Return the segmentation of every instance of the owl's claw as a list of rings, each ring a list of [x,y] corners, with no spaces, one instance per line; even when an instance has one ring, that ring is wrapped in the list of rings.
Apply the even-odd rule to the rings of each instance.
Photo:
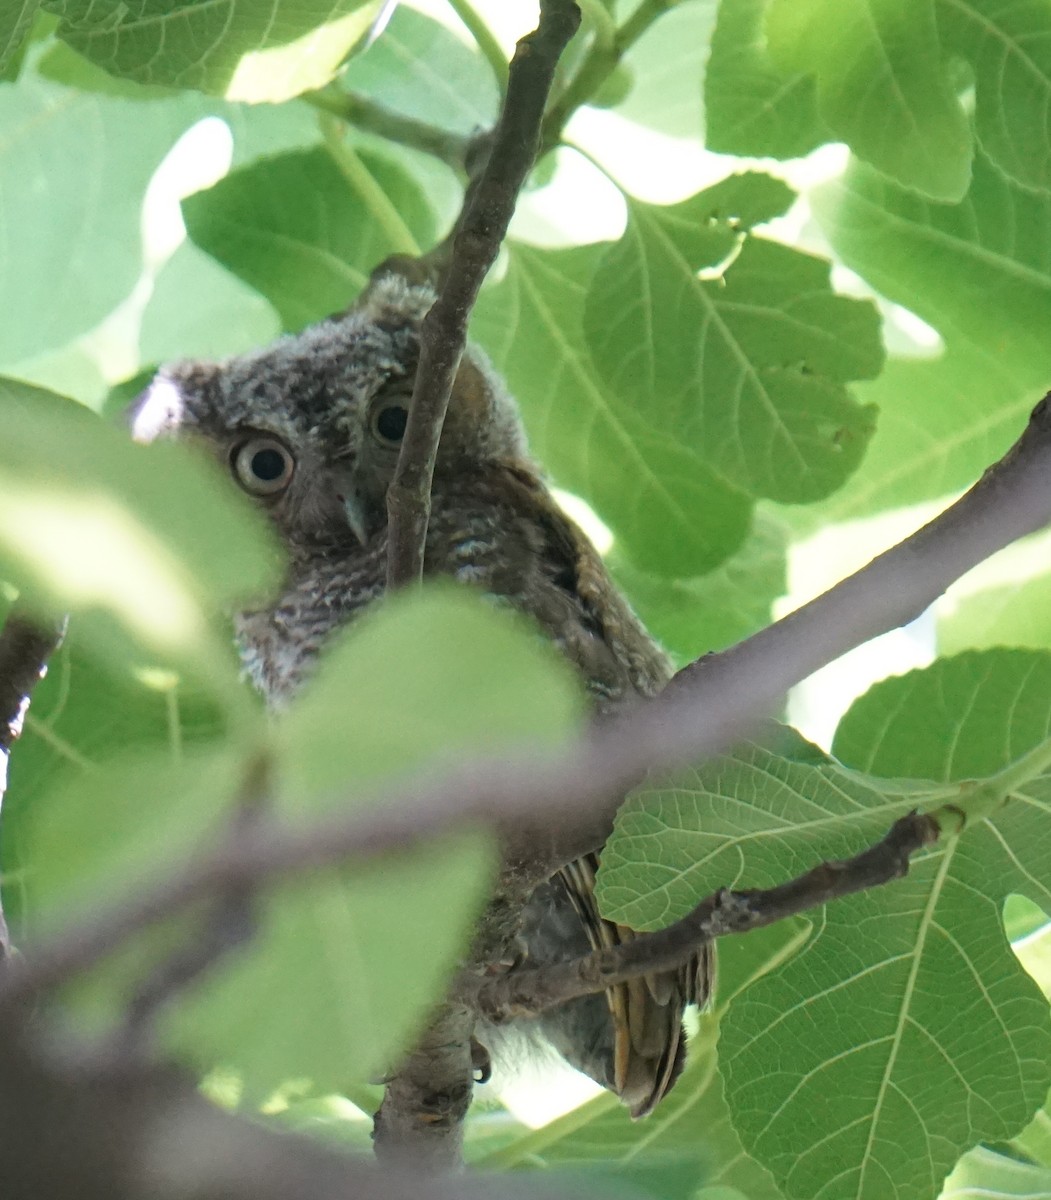
[[[492,1076],[492,1067],[491,1058],[487,1049],[472,1035],[470,1046],[472,1066],[476,1074],[475,1083],[484,1084],[488,1083]]]

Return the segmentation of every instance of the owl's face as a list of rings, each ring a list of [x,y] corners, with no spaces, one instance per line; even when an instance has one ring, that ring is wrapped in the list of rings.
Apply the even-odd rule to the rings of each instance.
[[[241,487],[265,507],[289,544],[366,545],[386,524],[385,497],[400,448],[418,361],[420,325],[435,296],[429,288],[409,286],[400,276],[390,275],[373,284],[357,308],[258,351],[217,364],[187,361],[163,368],[138,402],[132,416],[134,437],[145,442],[159,436],[191,436],[205,443]],[[526,442],[515,406],[480,353],[469,349],[457,374],[435,470],[436,480],[495,459],[522,457]]]

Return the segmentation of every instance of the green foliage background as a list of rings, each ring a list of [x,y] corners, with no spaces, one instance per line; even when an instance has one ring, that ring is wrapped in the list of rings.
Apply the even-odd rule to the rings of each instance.
[[[133,446],[114,418],[160,360],[237,353],[347,306],[381,257],[431,247],[458,211],[463,176],[445,161],[331,116],[343,92],[464,139],[493,121],[507,75],[500,43],[529,28],[535,11],[519,0],[402,5],[373,39],[377,0],[341,0],[323,13],[305,0],[62,2],[0,4],[0,580],[41,609],[73,612],[70,634],[37,694],[12,766],[3,823],[4,906],[29,941],[110,904],[224,832],[235,796],[264,761],[269,801],[288,820],[308,821],[410,766],[570,736],[583,714],[574,682],[524,625],[441,586],[388,606],[348,633],[311,689],[272,727],[240,680],[224,613],[265,596],[281,565],[265,523],[215,470],[178,446]],[[875,517],[944,500],[1005,451],[1051,378],[1051,0],[590,0],[556,85],[581,91],[565,142],[540,162],[471,327],[520,402],[533,449],[556,485],[586,501],[612,534],[609,567],[652,630],[682,662],[765,626],[814,530],[858,554],[881,548]],[[642,929],[665,925],[720,885],[766,886],[863,847],[911,807],[957,803],[972,813],[969,826],[920,858],[909,880],[721,947],[720,986],[676,1091],[647,1122],[634,1125],[608,1095],[528,1132],[493,1099],[478,1105],[467,1134],[471,1160],[492,1169],[577,1171],[595,1195],[822,1200],[1051,1193],[1049,958],[1051,650],[1045,537],[978,569],[925,627],[935,662],[872,687],[842,718],[829,756],[795,735],[749,745],[631,797],[604,856],[599,897],[607,915]],[[491,876],[492,847],[470,836],[370,868],[286,885],[266,899],[258,938],[168,1016],[165,1043],[219,1099],[360,1149],[372,1079],[403,1049],[452,970]],[[198,929],[192,912],[128,946],[70,993],[70,1010],[86,1028],[108,1028],[151,963]],[[230,160],[208,178],[174,146],[193,128],[192,154],[227,140]],[[194,183],[172,232],[172,175]],[[1012,799],[1003,807],[975,802],[990,779]]]

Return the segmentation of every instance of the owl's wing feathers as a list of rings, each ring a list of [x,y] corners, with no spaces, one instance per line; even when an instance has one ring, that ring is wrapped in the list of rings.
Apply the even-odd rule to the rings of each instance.
[[[527,527],[540,533],[542,544],[534,549],[546,587],[533,587],[528,607],[583,676],[600,716],[635,696],[656,695],[670,678],[671,668],[666,656],[647,634],[610,579],[602,560],[581,531],[561,512],[541,480],[519,464],[509,465],[505,478],[517,512],[528,515]],[[672,1086],[682,1069],[684,1057],[683,1009],[687,1003],[704,1004],[708,998],[713,968],[711,950],[707,946],[680,970],[643,977],[606,990],[607,1017],[603,1017],[592,997],[566,1005],[543,1018],[542,1026],[561,1053],[574,1065],[619,1094],[637,1118],[650,1112]],[[562,946],[566,956],[592,949],[610,948],[635,938],[634,930],[602,919],[596,906],[594,886],[599,857],[591,854],[566,866],[552,882],[544,944],[551,946],[552,922],[571,908],[587,941],[563,931]],[[536,941],[527,915],[524,935],[530,950]]]

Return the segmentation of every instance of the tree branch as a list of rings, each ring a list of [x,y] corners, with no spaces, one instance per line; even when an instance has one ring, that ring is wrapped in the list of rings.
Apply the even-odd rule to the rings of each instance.
[[[34,688],[46,672],[47,662],[61,641],[65,626],[65,619],[46,625],[32,621],[16,605],[0,632],[0,807],[6,791],[8,761],[12,744],[20,735],[25,714]],[[0,903],[0,972],[11,953],[9,933]]]
[[[469,195],[453,238],[450,264],[434,305],[422,324],[419,362],[408,421],[395,473],[388,491],[388,589],[394,589],[421,580],[434,465],[451,389],[465,346],[469,316],[485,275],[494,263],[516,205],[518,193],[536,157],[544,112],[557,61],[579,24],[580,12],[571,0],[542,0],[538,28],[519,42],[511,64],[507,96],[494,133],[489,158]]]
[[[632,941],[561,963],[537,967],[522,966],[501,976],[465,974],[455,989],[457,997],[474,1006],[484,1017],[497,1022],[533,1016],[563,1003],[645,975],[677,969],[691,959],[705,942],[765,926],[859,891],[886,884],[907,874],[912,854],[939,839],[940,827],[932,816],[913,812],[898,820],[880,842],[848,860],[823,863],[793,880],[769,889],[732,891],[722,888],[698,904],[689,914],[658,932],[637,934]]]

